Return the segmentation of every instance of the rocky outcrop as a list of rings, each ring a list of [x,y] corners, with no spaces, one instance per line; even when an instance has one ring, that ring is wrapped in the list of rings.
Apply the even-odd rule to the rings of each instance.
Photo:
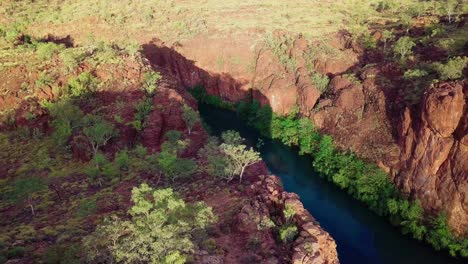
[[[290,207],[294,210],[295,214],[292,221],[298,226],[299,234],[293,243],[291,258],[291,263],[298,264],[335,264],[339,263],[336,248],[336,243],[328,233],[321,228],[319,224],[305,208],[296,194],[283,191],[279,177],[273,176],[260,176],[260,180],[249,187],[255,193],[256,203],[267,208],[271,215],[280,215],[284,220],[284,216],[283,212],[286,207]],[[257,210],[261,212],[266,210]]]
[[[450,226],[458,233],[466,236],[468,228],[468,134],[467,109],[468,87],[465,82],[442,84],[430,89],[424,97],[419,112],[411,112],[409,108],[405,109],[402,119],[400,134],[400,141],[401,151],[400,159],[401,167],[392,169],[398,187],[415,198],[420,199],[425,208],[434,212],[443,211],[448,213]]]
[[[391,81],[402,75],[399,68],[391,63],[379,63],[360,69],[358,60],[365,55],[350,40],[349,35],[341,33],[331,38],[326,49],[306,41],[300,36],[295,37],[282,60],[253,36],[244,36],[232,39],[193,40],[174,50],[166,47],[161,43],[152,44],[153,49],[147,48],[147,56],[154,65],[165,68],[177,77],[183,87],[192,87],[201,83],[210,94],[221,96],[225,100],[236,101],[246,98],[252,98],[271,106],[275,113],[286,114],[297,105],[303,116],[309,117],[322,132],[331,135],[339,148],[352,151],[365,159],[376,163],[389,174],[400,189],[414,198],[420,199],[424,208],[431,212],[448,211],[451,228],[460,233],[467,233],[467,182],[466,93],[466,83],[439,86],[429,91],[420,106],[405,108],[399,94],[403,89]],[[311,80],[309,69],[311,61],[316,72],[332,77],[326,94],[319,92]],[[249,65],[249,70],[224,62],[226,58],[234,58]],[[224,64],[221,68],[215,63],[222,54]],[[290,60],[296,67],[292,70],[283,64]],[[343,74],[353,68],[353,74]],[[314,58],[310,61],[311,50]]]

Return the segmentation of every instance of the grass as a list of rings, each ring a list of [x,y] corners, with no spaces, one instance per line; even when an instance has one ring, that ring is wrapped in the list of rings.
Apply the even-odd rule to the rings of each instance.
[[[134,36],[141,36],[142,32],[148,33],[148,38],[157,36],[167,40],[189,39],[199,34],[209,33],[222,36],[230,32],[242,32],[253,29],[260,29],[269,32],[278,29],[286,30],[295,33],[301,33],[310,38],[321,37],[347,27],[353,23],[371,23],[392,20],[391,15],[407,9],[419,1],[393,0],[397,7],[377,12],[378,0],[361,1],[357,0],[339,0],[333,1],[311,0],[287,1],[261,0],[254,0],[246,2],[235,0],[220,1],[216,0],[194,1],[195,0],[184,1],[164,0],[158,1],[146,0],[140,1],[124,0],[118,1],[96,0],[50,0],[24,1],[4,0],[0,9],[0,23],[23,22],[29,24],[30,33],[41,35],[49,33],[60,35],[71,34],[77,40],[85,40],[87,35],[93,32],[100,32],[99,36],[105,39],[116,40],[124,40]]]

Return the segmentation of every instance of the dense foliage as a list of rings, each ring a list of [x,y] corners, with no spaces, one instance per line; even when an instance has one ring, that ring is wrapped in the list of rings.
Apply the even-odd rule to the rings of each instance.
[[[205,160],[207,164],[204,164],[203,169],[210,175],[224,178],[230,181],[236,177],[239,177],[239,182],[241,182],[245,169],[261,160],[260,154],[252,148],[248,148],[244,143],[245,140],[242,138],[238,132],[229,130],[224,132],[221,136],[223,143],[219,144],[219,140],[216,138],[211,138],[203,148],[199,150],[198,156]]]
[[[403,233],[411,234],[415,239],[428,241],[436,250],[447,249],[453,257],[459,255],[464,257],[468,256],[468,246],[467,239],[460,240],[455,237],[450,230],[443,214],[435,219],[425,214],[419,201],[411,201],[400,193],[388,178],[387,174],[375,165],[362,160],[352,153],[343,152],[336,149],[330,136],[320,134],[309,120],[298,116],[298,111],[294,110],[288,116],[278,116],[274,114],[269,106],[261,106],[257,101],[251,103],[243,102],[238,103],[235,108],[239,116],[251,126],[259,130],[262,135],[279,140],[286,145],[299,147],[300,154],[310,154],[314,159],[312,165],[320,175],[345,190],[356,199],[365,203],[377,214],[389,218],[393,224],[401,227]],[[204,96],[196,98],[204,102],[209,103]]]
[[[89,262],[110,263],[185,263],[187,259],[187,255],[193,252],[194,246],[191,235],[197,230],[204,229],[215,222],[215,217],[210,207],[202,202],[187,205],[171,188],[155,190],[146,184],[142,184],[141,186],[132,190],[132,201],[134,205],[128,212],[130,219],[126,220],[115,216],[102,223],[93,234],[84,239],[84,245],[88,252]]]

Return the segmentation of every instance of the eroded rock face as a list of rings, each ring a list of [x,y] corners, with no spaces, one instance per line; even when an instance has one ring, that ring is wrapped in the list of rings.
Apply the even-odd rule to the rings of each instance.
[[[166,68],[179,79],[182,86],[187,88],[201,83],[210,94],[218,95],[227,100],[236,101],[246,98],[255,98],[264,105],[268,103],[276,114],[286,114],[295,106],[299,106],[300,114],[310,118],[321,131],[332,136],[339,149],[349,150],[370,161],[374,162],[391,175],[392,179],[401,190],[421,200],[424,208],[435,213],[444,210],[448,212],[450,224],[458,233],[467,233],[467,166],[467,136],[466,83],[443,85],[428,91],[418,109],[406,109],[397,101],[399,88],[388,85],[382,79],[392,80],[402,75],[399,68],[391,63],[384,63],[365,68],[355,77],[343,73],[357,64],[361,50],[350,42],[349,36],[341,34],[335,37],[330,43],[338,52],[337,56],[318,57],[314,66],[317,72],[333,77],[325,96],[315,87],[310,78],[305,60],[307,44],[301,36],[297,37],[287,55],[296,62],[296,69],[292,71],[283,65],[268,48],[260,45],[258,39],[252,36],[244,36],[234,39],[214,39],[210,43],[194,40],[176,51],[161,47],[149,55],[151,62]],[[253,61],[250,71],[235,65],[216,65],[215,61],[221,55],[225,58],[236,58],[244,63]]]
[[[403,116],[400,139],[400,144],[402,150],[400,158],[401,168],[394,168],[395,181],[402,190],[421,200],[424,208],[436,212],[442,210],[448,213],[450,226],[459,234],[467,235],[468,225],[468,163],[467,116],[467,86],[461,82],[456,83],[443,84],[430,89],[424,97],[421,106],[421,118],[406,109]]]
[[[257,197],[259,204],[263,205],[271,211],[283,211],[286,206],[291,207],[295,212],[293,219],[300,233],[294,242],[291,258],[291,263],[298,264],[335,264],[339,263],[336,248],[336,243],[328,233],[321,228],[319,224],[304,207],[297,194],[285,192],[281,186],[281,182],[279,178],[275,176],[261,176],[258,182],[250,187],[257,192]]]

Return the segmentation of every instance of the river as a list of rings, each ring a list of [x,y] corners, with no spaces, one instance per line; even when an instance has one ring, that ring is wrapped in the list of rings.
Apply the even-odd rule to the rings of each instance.
[[[226,130],[237,130],[250,146],[256,146],[259,138],[263,139],[263,145],[258,149],[270,172],[280,177],[286,191],[297,193],[305,207],[319,222],[322,227],[335,239],[340,263],[347,264],[420,264],[440,264],[463,263],[463,261],[452,258],[445,252],[437,252],[428,245],[417,241],[408,236],[404,235],[384,218],[378,216],[371,211],[362,203],[354,199],[333,184],[319,177],[312,167],[312,161],[310,157],[299,155],[296,149],[285,146],[278,141],[262,138],[256,130],[248,127],[237,117],[236,113],[218,109],[205,105],[200,105],[199,110],[204,121],[210,127],[212,134],[217,135]]]

